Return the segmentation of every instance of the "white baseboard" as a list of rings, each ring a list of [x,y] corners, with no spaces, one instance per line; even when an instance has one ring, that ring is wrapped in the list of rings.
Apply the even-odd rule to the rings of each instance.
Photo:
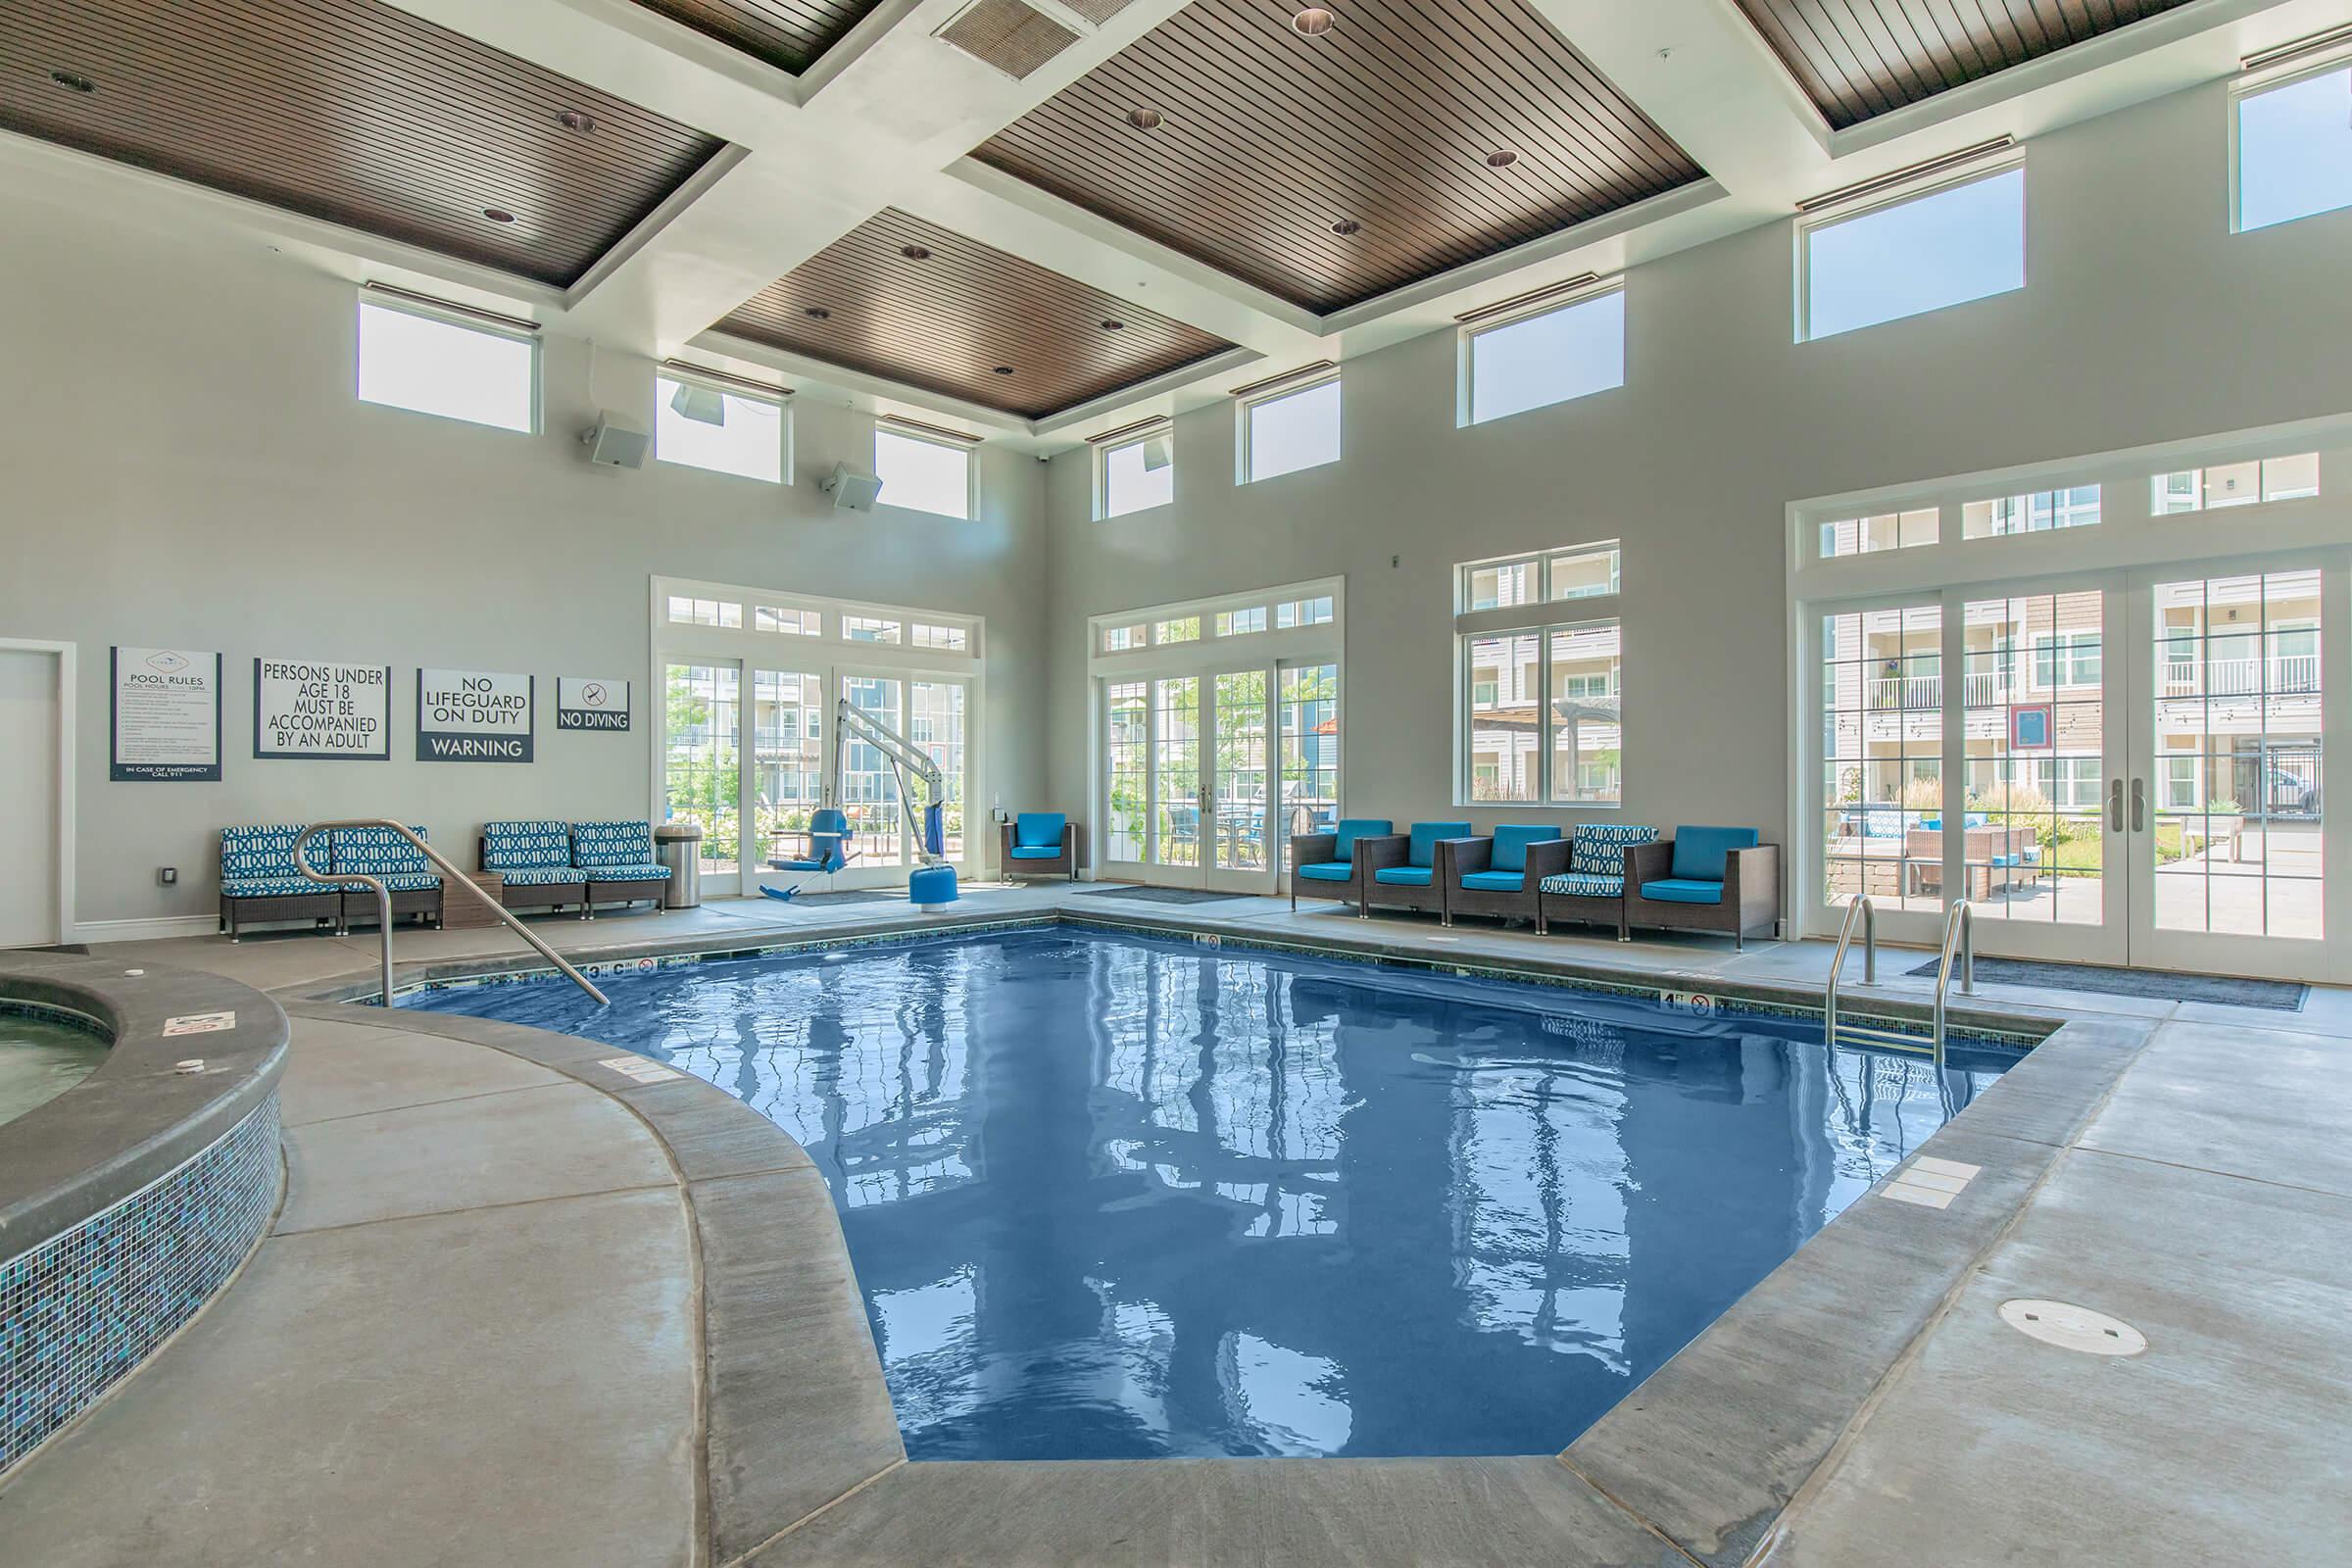
[[[215,914],[174,916],[75,922],[72,942],[86,944],[156,940],[213,935],[220,931],[220,922]]]

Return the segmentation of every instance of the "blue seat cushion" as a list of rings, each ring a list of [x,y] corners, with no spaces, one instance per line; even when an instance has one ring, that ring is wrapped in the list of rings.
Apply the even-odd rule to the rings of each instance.
[[[224,883],[234,880],[302,878],[294,858],[294,846],[307,829],[301,824],[233,826],[222,830],[220,874]],[[312,853],[313,863],[320,869],[331,868],[330,845],[316,841]]]
[[[1335,832],[1336,842],[1333,858],[1338,862],[1351,863],[1353,846],[1359,838],[1389,836],[1395,831],[1392,819],[1343,819],[1337,825]]]
[[[1525,878],[1523,870],[1498,871],[1491,870],[1463,874],[1460,878],[1462,888],[1480,891],[1506,892],[1522,891]]]
[[[1472,837],[1474,832],[1468,822],[1417,822],[1410,826],[1407,865],[1413,868],[1428,868],[1434,864],[1435,845],[1441,840]],[[1424,877],[1419,880],[1425,883],[1428,879]]]
[[[504,871],[557,867],[568,869],[571,864],[570,825],[558,819],[493,821],[485,824],[482,831],[482,869]]]
[[[1009,852],[1012,858],[1024,860],[1054,860],[1059,858],[1063,851],[1057,842],[1050,846],[1028,846],[1016,844]]]
[[[1298,875],[1308,879],[1332,882],[1348,882],[1353,879],[1355,868],[1351,862],[1334,861],[1304,864],[1298,867]]]
[[[1676,828],[1673,840],[1672,876],[1675,881],[1723,881],[1730,851],[1756,847],[1760,835],[1754,828],[1684,825]],[[1718,902],[1690,900],[1685,902]]]
[[[297,875],[289,877],[256,877],[224,878],[220,890],[226,896],[234,898],[267,898],[328,895],[338,891],[336,885],[317,882]]]
[[[507,869],[500,873],[506,886],[555,886],[560,885],[578,886],[585,882],[587,873],[576,867],[564,864],[547,866],[528,866]]]
[[[1021,812],[1016,816],[1013,843],[1016,856],[1022,850],[1047,849],[1058,855],[1065,828],[1064,813]]]
[[[1375,880],[1380,883],[1393,885],[1425,887],[1431,885],[1433,873],[1429,866],[1394,866],[1380,869],[1375,872]]]
[[[1541,884],[1542,891],[1547,894],[1569,897],[1618,899],[1623,891],[1623,877],[1619,875],[1572,871],[1545,877]]]
[[[1725,885],[1719,880],[1666,879],[1643,883],[1641,888],[1642,896],[1652,901],[1690,904],[1718,905],[1722,900]]]
[[[669,870],[659,862],[647,861],[591,866],[585,869],[585,879],[590,882],[599,883],[668,880]]]
[[[1571,871],[1616,878],[1622,876],[1625,851],[1632,846],[1655,842],[1658,836],[1654,827],[1618,823],[1578,825],[1572,833]]]
[[[584,821],[571,825],[572,863],[584,868],[641,866],[655,862],[649,820]]]
[[[1525,870],[1527,849],[1531,844],[1555,840],[1563,836],[1555,826],[1502,825],[1494,831],[1491,864],[1495,872],[1520,872]],[[1471,885],[1466,875],[1463,880],[1465,886]]]

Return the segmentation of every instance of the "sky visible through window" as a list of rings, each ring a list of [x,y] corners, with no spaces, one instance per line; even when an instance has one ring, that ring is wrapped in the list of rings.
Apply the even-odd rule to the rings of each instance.
[[[2021,288],[2025,283],[2024,171],[2016,169],[1811,230],[1806,237],[1808,286],[1807,338],[1816,339]]]
[[[1168,504],[1173,498],[1174,467],[1170,446],[1172,435],[1161,433],[1109,449],[1105,456],[1105,516],[1114,517],[1137,511]],[[1151,465],[1152,457],[1160,460],[1156,468]]]
[[[970,510],[969,451],[878,428],[875,433],[875,469],[882,482],[881,504],[957,518],[968,518]]]
[[[657,377],[655,448],[658,461],[690,466],[769,482],[781,482],[782,408],[774,404],[700,387],[688,388],[668,377]],[[718,423],[709,422],[708,416],[716,413]]]
[[[2238,102],[2239,229],[2255,229],[2352,205],[2352,66],[2243,98]]]
[[[359,307],[358,395],[361,400],[526,433],[534,428],[534,343],[518,337],[467,328],[421,315],[362,302]]]
[[[1335,462],[1341,457],[1341,385],[1336,378],[1304,390],[1249,406],[1249,479],[1254,481]]]
[[[1625,299],[1621,289],[1600,296],[1479,333],[1471,341],[1471,423],[1479,423],[1623,385],[1625,377]]]

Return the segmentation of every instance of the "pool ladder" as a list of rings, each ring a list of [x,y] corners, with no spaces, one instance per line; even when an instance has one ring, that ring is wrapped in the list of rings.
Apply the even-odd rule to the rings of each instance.
[[[344,819],[316,823],[307,828],[293,846],[293,858],[300,872],[310,880],[331,885],[362,885],[373,891],[377,902],[381,947],[382,1004],[387,1008],[394,1006],[393,918],[388,889],[380,878],[358,872],[321,871],[310,863],[305,853],[310,842],[320,833],[341,829],[381,828],[394,833],[423,855],[444,875],[466,890],[600,1005],[610,1004],[606,996],[573,966],[469,877],[409,828],[391,819]]]
[[[1843,1035],[1865,1043],[1916,1052],[1925,1051],[1939,1069],[1945,1062],[1947,1032],[1947,996],[1956,956],[1960,963],[1962,993],[1973,996],[1973,905],[1966,899],[1956,901],[1948,913],[1939,953],[1938,973],[1935,992],[1932,1039],[1924,1049],[1915,1037],[1864,1025],[1842,1025]],[[1824,1004],[1825,1038],[1834,1044],[1839,1039],[1838,991],[1844,962],[1850,948],[1858,916],[1862,927],[1866,985],[1876,983],[1875,905],[1865,893],[1851,900],[1841,920]]]

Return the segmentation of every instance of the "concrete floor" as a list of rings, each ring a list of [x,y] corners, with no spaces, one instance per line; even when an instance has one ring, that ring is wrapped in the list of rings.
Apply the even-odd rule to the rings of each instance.
[[[12,1564],[909,1562],[1485,1562],[2110,1564],[2344,1561],[2352,1361],[2339,1328],[2352,1289],[2352,992],[2324,988],[2297,1013],[1984,985],[1981,1004],[2104,1022],[2119,1073],[2090,1113],[1981,1123],[1970,1159],[2022,1174],[1951,1284],[1900,1312],[1879,1298],[1826,1303],[1858,1331],[1900,1318],[1899,1352],[1866,1389],[1797,1369],[1771,1375],[1730,1336],[1698,1343],[1761,1390],[1762,1413],[1725,1406],[1720,1431],[1642,1434],[1646,1389],[1562,1460],[1479,1460],[1443,1475],[1387,1461],[1170,1466],[907,1466],[858,1360],[863,1328],[813,1172],[762,1155],[723,1128],[680,1134],[669,1101],[695,1085],[630,1086],[578,1042],[466,1021],[299,1005],[283,1097],[290,1179],[284,1210],[243,1276],[154,1361],[0,1485],[0,1561]],[[1406,947],[1435,956],[1597,962],[1659,979],[1820,983],[1824,946],[1590,938],[1375,920],[1260,898],[1173,906],[1060,886],[967,892],[966,909],[1145,915],[1204,931]],[[902,904],[798,907],[754,900],[672,913],[539,922],[568,952],[854,933],[906,919]],[[373,964],[374,941],[299,936],[128,944],[109,956],[211,969],[289,997]],[[2096,1358],[2028,1341],[1996,1316],[2013,1297],[2058,1298],[2121,1316],[2149,1336],[2142,1356]],[[1751,1530],[1685,1526],[1674,1492],[1741,1468],[1733,1446],[1785,1448],[1791,1482],[1759,1493]],[[1839,1245],[1881,1248],[1888,1269],[1967,1215],[1866,1200]],[[498,929],[399,934],[403,967],[521,951]],[[1812,1395],[1835,1405],[1817,1453],[1773,1425]],[[1854,1000],[1920,1000],[1932,984],[1893,960]],[[805,1299],[812,1267],[825,1313],[768,1324],[775,1301]],[[731,1206],[771,1233],[711,1223]],[[1556,1530],[1580,1543],[1566,1557],[1542,1543]],[[742,1358],[745,1322],[769,1337]]]

